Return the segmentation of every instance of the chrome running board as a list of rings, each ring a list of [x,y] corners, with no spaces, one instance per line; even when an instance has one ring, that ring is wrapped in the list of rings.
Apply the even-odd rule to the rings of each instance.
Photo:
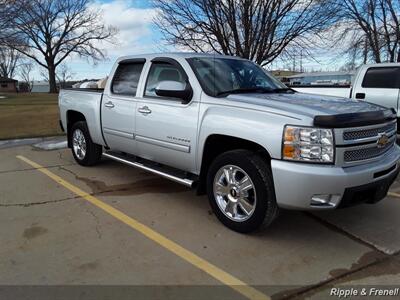
[[[188,187],[193,187],[195,181],[184,176],[184,171],[180,175],[178,171],[172,172],[172,169],[167,173],[166,169],[157,164],[152,165],[150,161],[147,165],[145,162],[139,162],[133,158],[129,157],[130,156],[112,152],[103,152],[103,156],[111,159],[140,169],[145,170],[173,181],[184,185]]]

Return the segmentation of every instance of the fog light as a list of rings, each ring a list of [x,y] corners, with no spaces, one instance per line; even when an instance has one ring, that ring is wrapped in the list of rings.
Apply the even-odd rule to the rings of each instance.
[[[335,207],[338,203],[339,202],[341,197],[340,195],[324,194],[315,194],[317,195],[313,195],[311,199],[311,206],[318,207]]]

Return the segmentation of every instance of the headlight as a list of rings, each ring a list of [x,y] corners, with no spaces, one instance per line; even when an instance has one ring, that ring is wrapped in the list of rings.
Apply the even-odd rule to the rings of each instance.
[[[282,155],[283,159],[288,160],[323,163],[333,163],[334,159],[334,144],[333,131],[330,129],[323,129],[308,127],[287,126],[284,128],[284,136],[282,150]]]

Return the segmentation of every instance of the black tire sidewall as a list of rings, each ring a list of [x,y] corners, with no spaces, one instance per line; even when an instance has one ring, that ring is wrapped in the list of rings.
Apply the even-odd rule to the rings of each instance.
[[[254,153],[247,151],[230,151],[219,156],[214,160],[209,169],[207,175],[207,192],[210,204],[217,218],[225,225],[235,231],[245,233],[253,231],[259,228],[263,224],[267,214],[268,209],[276,209],[276,204],[271,175],[269,169],[265,170],[258,168],[250,158]],[[255,187],[256,193],[256,206],[255,210],[249,219],[241,222],[236,222],[227,217],[220,209],[215,199],[213,189],[215,173],[225,165],[234,165],[239,167],[245,171],[250,177]],[[264,174],[259,173],[264,171]],[[268,179],[266,183],[265,179]]]

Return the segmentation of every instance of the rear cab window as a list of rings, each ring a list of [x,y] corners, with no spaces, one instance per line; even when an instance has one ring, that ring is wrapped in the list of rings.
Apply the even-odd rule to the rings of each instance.
[[[136,96],[139,80],[144,66],[145,60],[143,59],[136,59],[134,60],[123,61],[119,63],[119,64],[113,78],[111,88],[111,92],[116,95],[132,96]]]
[[[396,89],[400,89],[400,67],[371,67],[366,71],[362,84],[362,88],[379,88]]]

